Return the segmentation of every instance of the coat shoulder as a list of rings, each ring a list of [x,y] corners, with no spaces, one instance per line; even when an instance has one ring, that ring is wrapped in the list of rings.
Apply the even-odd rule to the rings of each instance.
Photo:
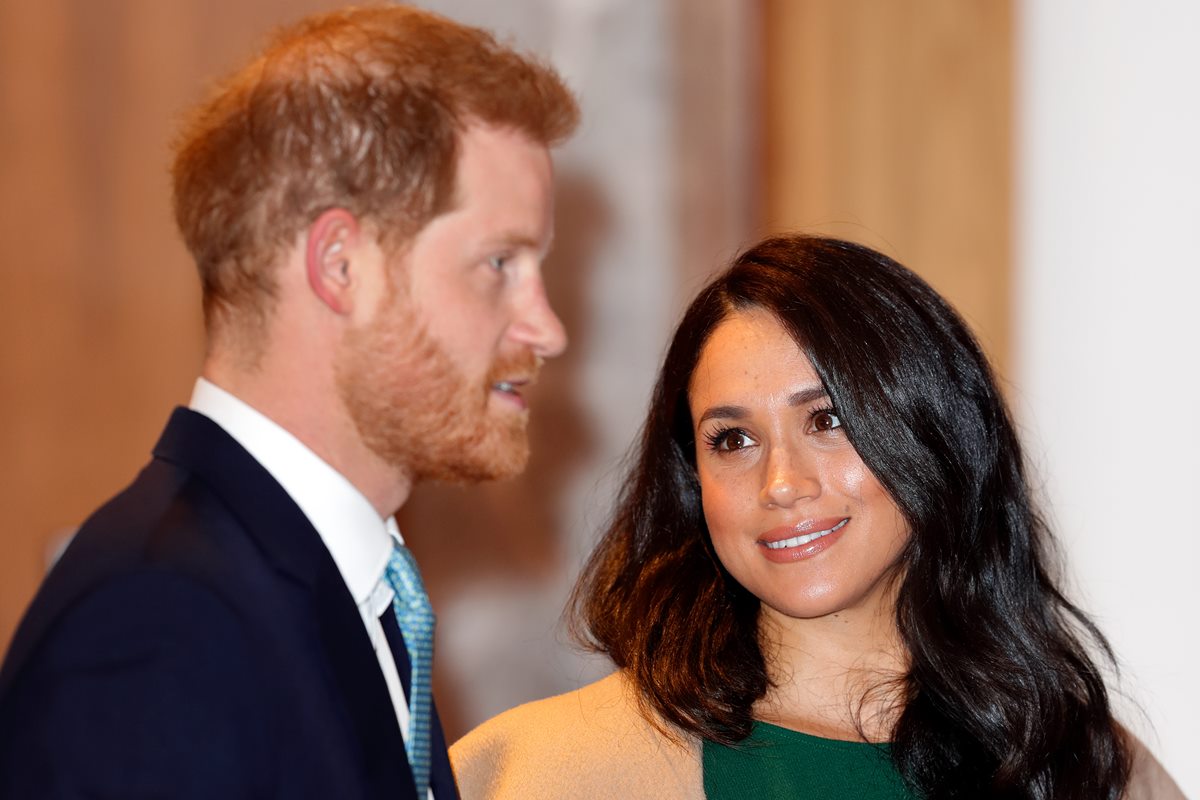
[[[1132,757],[1130,780],[1122,800],[1188,800],[1165,768],[1141,741],[1127,730],[1125,733]]]
[[[543,797],[580,798],[615,796],[634,798],[703,798],[699,744],[681,734],[669,737],[643,714],[632,682],[620,671],[578,690],[520,706],[487,721],[458,741],[449,751],[463,800],[502,800]]]

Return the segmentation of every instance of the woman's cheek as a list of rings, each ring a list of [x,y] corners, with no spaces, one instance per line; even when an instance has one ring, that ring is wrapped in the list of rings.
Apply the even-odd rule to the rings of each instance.
[[[878,482],[858,457],[850,459],[841,459],[839,463],[831,464],[829,473],[837,482],[842,493],[847,497],[862,500]]]

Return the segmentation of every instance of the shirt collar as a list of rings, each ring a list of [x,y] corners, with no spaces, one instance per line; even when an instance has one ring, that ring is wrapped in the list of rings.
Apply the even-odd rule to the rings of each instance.
[[[386,567],[395,540],[401,540],[394,519],[383,520],[365,496],[346,478],[285,429],[240,399],[203,378],[198,378],[188,407],[215,421],[264,467],[289,495],[313,525],[333,559],[356,603],[361,606],[368,601]]]
[[[384,567],[380,569],[376,585],[369,598],[369,602],[365,613],[369,613],[371,617],[379,618],[384,611],[391,608],[395,594],[391,583],[386,579],[385,572],[387,561],[385,560]],[[394,518],[387,518],[386,527],[390,540],[394,544],[403,545],[403,539]],[[390,558],[391,552],[389,545],[388,557]]]

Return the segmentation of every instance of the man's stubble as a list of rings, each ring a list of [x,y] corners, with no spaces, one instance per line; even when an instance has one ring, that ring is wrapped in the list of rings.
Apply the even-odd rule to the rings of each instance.
[[[472,483],[515,476],[524,469],[529,453],[525,414],[514,410],[490,408],[493,383],[513,375],[534,375],[537,359],[529,350],[495,361],[487,375],[471,381],[430,333],[426,325],[404,295],[393,287],[385,306],[370,324],[346,332],[336,377],[341,398],[367,447],[389,464],[406,473],[414,482],[433,481]]]

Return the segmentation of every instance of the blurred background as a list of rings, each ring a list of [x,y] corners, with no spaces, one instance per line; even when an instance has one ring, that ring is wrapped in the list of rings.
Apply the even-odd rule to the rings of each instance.
[[[1097,618],[1119,655],[1120,716],[1155,750],[1189,795],[1200,796],[1200,700],[1192,679],[1198,654],[1200,522],[1191,502],[1200,492],[1196,309],[1200,264],[1190,240],[1200,227],[1200,50],[1200,7],[1190,2],[1095,0],[432,0],[419,4],[493,31],[555,64],[580,96],[585,118],[579,134],[558,155],[558,237],[547,271],[551,296],[573,339],[569,354],[549,365],[532,401],[534,458],[525,477],[474,489],[423,487],[403,511],[400,524],[423,566],[440,619],[438,693],[450,738],[519,702],[575,688],[610,668],[572,646],[560,623],[566,592],[605,522],[669,332],[692,293],[742,245],[766,233],[797,229],[831,233],[873,245],[921,273],[963,312],[992,358],[1020,420],[1049,516],[1063,541],[1072,595]],[[4,280],[0,335],[0,648],[5,646],[55,549],[96,505],[126,484],[145,460],[173,405],[187,402],[203,349],[197,278],[169,219],[168,144],[178,115],[219,75],[239,65],[277,24],[338,4],[314,0],[0,0],[0,273]]]

